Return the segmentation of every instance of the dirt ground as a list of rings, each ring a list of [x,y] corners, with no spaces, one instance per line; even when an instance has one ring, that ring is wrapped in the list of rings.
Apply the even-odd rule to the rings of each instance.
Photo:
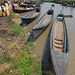
[[[5,60],[6,57],[5,57],[5,55],[9,47],[12,46],[14,43],[17,44],[18,46],[23,47],[24,44],[27,43],[25,42],[26,37],[17,37],[14,35],[14,31],[11,28],[12,23],[14,23],[15,20],[15,22],[18,25],[20,24],[20,18],[19,17],[17,21],[16,22],[14,17],[14,21],[10,22],[11,20],[10,20],[10,17],[0,17],[0,61]],[[3,63],[3,64],[0,64],[0,73],[5,70],[6,68],[9,68],[11,66],[11,63]],[[14,56],[14,54],[12,55],[11,52],[9,52],[11,55],[12,58]],[[28,35],[27,36],[28,36]]]

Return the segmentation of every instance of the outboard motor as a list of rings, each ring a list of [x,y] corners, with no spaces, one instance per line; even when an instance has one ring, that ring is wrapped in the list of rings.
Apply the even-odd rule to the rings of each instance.
[[[38,6],[36,9],[36,12],[40,12],[40,8]]]
[[[47,13],[48,15],[52,15],[53,13],[52,6],[49,11]]]

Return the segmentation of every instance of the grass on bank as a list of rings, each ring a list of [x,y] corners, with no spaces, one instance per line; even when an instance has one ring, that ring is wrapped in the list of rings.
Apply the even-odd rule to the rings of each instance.
[[[10,63],[8,64],[12,63],[11,67],[6,69],[6,70],[1,73],[0,75],[42,75],[41,70],[41,64],[37,59],[37,58],[31,56],[28,52],[29,51],[30,51],[33,46],[33,44],[30,40],[27,42],[28,43],[24,45],[23,49],[15,43],[10,43],[12,44],[7,45],[6,50],[6,52],[0,63],[0,65],[6,63]],[[19,36],[23,31],[23,27],[22,27],[18,25],[13,24],[9,27],[15,32],[15,36],[18,36],[19,38]],[[7,38],[8,38],[12,39],[13,37],[8,35]],[[24,49],[28,48],[27,49],[27,50]],[[20,37],[22,37],[21,35]],[[15,37],[14,38],[15,40]]]
[[[16,36],[20,35],[23,30],[23,27],[22,27],[18,25],[12,24],[11,27],[14,32],[15,32],[15,36]]]
[[[14,75],[14,71],[15,71],[15,75],[19,75],[22,74],[20,75],[42,75],[41,70],[41,65],[37,60],[35,57],[31,57],[27,52],[22,50],[15,44],[13,49],[12,49],[14,54],[15,50],[16,50],[17,55],[16,53],[14,58],[12,59],[15,59],[11,62],[13,63],[11,67],[7,69],[2,73],[0,74],[3,75],[12,75],[13,74]],[[17,73],[17,70],[21,70],[20,71],[20,74],[19,73],[18,71]],[[9,57],[11,57],[10,55]]]
[[[8,58],[4,56],[2,57],[0,57],[0,65],[5,63],[9,63],[13,61],[15,59],[8,57],[10,58]]]
[[[13,18],[20,18],[20,16],[15,14],[16,13],[12,13],[9,15]]]

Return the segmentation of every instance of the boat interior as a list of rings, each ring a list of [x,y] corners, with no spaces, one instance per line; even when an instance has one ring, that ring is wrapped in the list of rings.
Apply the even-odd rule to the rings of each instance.
[[[33,29],[36,29],[44,27],[48,25],[48,24],[51,20],[52,15],[51,15],[47,13],[38,21],[40,22],[38,22],[34,25]]]
[[[51,20],[49,20],[51,16],[47,14],[41,19],[43,20],[40,20],[38,24],[45,24],[50,21]]]
[[[34,17],[40,13],[34,11],[22,17],[23,18],[30,18]]]
[[[34,17],[39,14],[37,13],[39,12],[35,12],[31,13],[31,14],[27,16],[27,18]]]
[[[38,24],[47,24],[47,22],[49,22],[53,13],[53,9],[52,12],[50,9],[39,22]]]
[[[64,33],[63,20],[63,16],[58,16],[56,21],[55,24],[54,37],[54,49],[55,51],[59,51],[63,52],[64,50]]]

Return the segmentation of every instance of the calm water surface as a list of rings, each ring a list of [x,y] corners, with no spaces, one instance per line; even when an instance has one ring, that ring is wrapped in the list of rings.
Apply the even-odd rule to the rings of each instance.
[[[29,24],[31,25],[26,26],[31,29],[32,27],[35,23],[35,21],[36,23],[38,19],[46,12],[47,12],[47,11],[51,6],[51,4],[54,4],[56,6],[52,9],[54,9],[54,22],[57,15],[60,11],[61,10],[63,10],[64,15],[73,15],[73,18],[65,18],[66,24],[67,27],[69,40],[70,50],[69,65],[68,66],[67,75],[75,75],[75,49],[74,51],[75,46],[74,48],[75,44],[74,45],[75,41],[75,8],[70,7],[66,7],[59,4],[49,3],[45,3],[41,4],[41,13],[39,17],[31,23]],[[39,55],[42,59],[41,65],[42,63],[42,69],[43,75],[54,75],[54,73],[52,72],[54,72],[50,57],[49,48],[50,43],[49,42],[49,38],[48,38],[51,27],[51,25],[45,30],[46,31],[41,34],[43,35],[41,35],[36,39],[34,43],[35,43],[35,49],[33,51],[34,53]]]

